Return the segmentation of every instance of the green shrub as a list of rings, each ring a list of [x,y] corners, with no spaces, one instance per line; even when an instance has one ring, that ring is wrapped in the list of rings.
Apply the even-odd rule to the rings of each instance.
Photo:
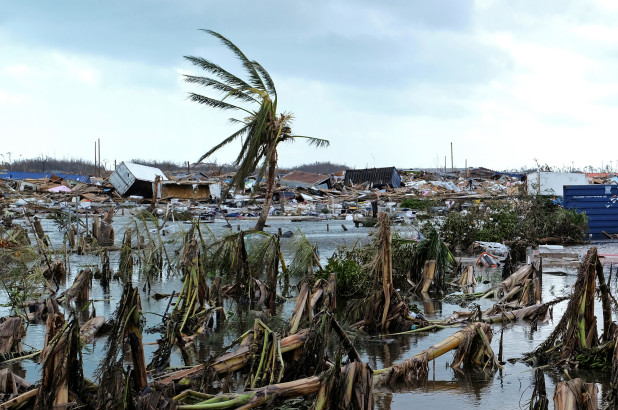
[[[416,210],[426,211],[437,204],[437,201],[432,200],[428,199],[422,199],[411,197],[403,199],[399,206],[402,208],[408,208]]]

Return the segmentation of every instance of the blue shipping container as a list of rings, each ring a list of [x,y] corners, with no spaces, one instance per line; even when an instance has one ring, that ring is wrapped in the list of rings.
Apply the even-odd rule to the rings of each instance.
[[[603,231],[609,234],[613,234],[618,233],[618,185],[564,185],[564,208],[577,210],[577,212],[585,212],[588,218],[589,233],[592,239],[604,239]]]

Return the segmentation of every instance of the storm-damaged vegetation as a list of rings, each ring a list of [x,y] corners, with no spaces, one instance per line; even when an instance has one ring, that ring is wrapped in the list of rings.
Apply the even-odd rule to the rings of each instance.
[[[208,31],[237,56],[246,78],[236,76],[215,63],[199,57],[186,57],[210,77],[184,75],[186,82],[223,94],[215,98],[191,92],[189,99],[209,107],[242,112],[243,118],[231,120],[241,128],[203,155],[202,160],[236,139],[243,141],[235,172],[214,199],[209,184],[174,182],[174,190],[192,197],[207,189],[211,212],[197,213],[194,201],[180,207],[176,198],[160,196],[161,174],[139,186],[153,197],[140,205],[131,198],[113,203],[101,187],[55,184],[75,201],[49,208],[22,198],[4,212],[0,232],[0,281],[3,316],[0,320],[0,408],[248,409],[253,408],[371,409],[391,406],[383,401],[397,392],[418,393],[433,382],[434,390],[477,392],[495,379],[529,372],[529,392],[517,375],[532,409],[548,409],[547,385],[553,386],[556,409],[611,407],[618,407],[618,328],[613,318],[618,309],[612,254],[600,254],[598,247],[562,248],[567,245],[584,243],[587,225],[586,215],[562,208],[556,200],[540,196],[472,195],[473,178],[466,194],[447,198],[433,197],[433,187],[461,193],[465,180],[407,181],[420,195],[409,195],[398,182],[336,180],[335,175],[310,182],[310,188],[277,192],[281,215],[285,213],[286,192],[297,201],[314,202],[310,193],[334,195],[307,219],[268,219],[273,214],[278,143],[303,138],[318,146],[329,145],[326,140],[292,135],[292,114],[277,111],[277,93],[268,72],[220,34]],[[217,219],[227,199],[258,190],[263,178],[265,191],[255,227],[238,212],[233,219]],[[346,220],[333,224],[334,198],[345,194],[354,198],[339,209]],[[79,202],[79,188],[87,191],[88,203]],[[394,168],[385,169],[391,180],[401,177]],[[533,346],[524,355],[516,345]],[[498,184],[487,181],[486,194]],[[509,348],[517,357],[504,357]],[[339,186],[332,191],[326,180]],[[252,186],[246,183],[254,171]]]
[[[440,225],[441,236],[453,249],[466,250],[476,241],[515,243],[520,242],[524,246],[542,243],[577,244],[583,243],[587,229],[587,222],[585,214],[563,208],[553,203],[550,198],[540,196],[536,197],[523,196],[511,201],[485,201],[480,205],[467,207],[461,212],[449,212],[444,220]]]
[[[323,263],[318,245],[307,239],[300,230],[289,240],[263,231],[237,230],[218,235],[197,220],[170,234],[167,217],[141,212],[121,230],[119,245],[112,237],[114,214],[109,210],[105,216],[108,247],[93,239],[80,253],[67,245],[71,235],[64,235],[63,252],[33,226],[3,230],[2,243],[3,267],[2,280],[12,315],[0,323],[0,347],[5,362],[36,360],[41,364],[41,379],[32,386],[15,373],[6,373],[5,408],[20,406],[88,406],[98,408],[248,408],[287,402],[329,409],[344,402],[346,408],[374,408],[374,389],[413,389],[427,382],[432,361],[453,350],[452,368],[459,372],[483,372],[490,377],[505,365],[500,352],[494,352],[496,327],[506,322],[528,321],[535,324],[546,319],[553,306],[566,299],[542,300],[543,273],[541,263],[521,265],[500,282],[478,293],[474,263],[466,265],[454,257],[438,228],[427,229],[425,238],[412,239],[393,227],[389,214],[381,212],[369,238],[340,248]],[[560,362],[611,370],[616,326],[610,317],[615,302],[603,277],[603,269],[593,248],[585,259],[566,312],[553,334],[528,359],[534,366]],[[433,332],[454,327],[439,343],[375,370],[358,349],[375,335],[394,337]],[[122,289],[113,315],[97,316],[91,291],[96,281],[105,292]],[[89,378],[84,377],[83,362],[84,347],[102,337],[107,341],[97,371]],[[21,343],[26,335],[25,322],[46,323],[46,340],[41,350],[25,350]],[[430,318],[432,301],[461,296],[468,308],[439,319]],[[196,344],[220,339],[224,333],[234,337],[207,357],[196,357]],[[590,302],[595,297],[596,279],[603,302],[603,332],[597,332]],[[165,309],[155,315],[144,310],[144,301],[157,301]],[[71,264],[71,254],[95,262],[89,266]],[[296,306],[286,319],[281,310],[287,299]],[[153,351],[143,340],[146,334],[158,335]],[[167,293],[153,292],[159,282],[172,285]],[[493,299],[493,304],[483,310],[475,303]],[[175,357],[181,358],[182,367],[172,363]],[[66,224],[67,233],[78,228]],[[557,400],[572,400],[559,394]]]

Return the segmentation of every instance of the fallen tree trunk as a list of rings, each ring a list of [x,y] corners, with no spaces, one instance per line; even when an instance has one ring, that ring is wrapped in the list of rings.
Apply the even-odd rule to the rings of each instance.
[[[393,384],[403,381],[409,383],[413,383],[426,377],[428,370],[428,362],[454,349],[458,348],[461,344],[470,342],[478,336],[478,329],[487,334],[490,341],[491,339],[491,328],[488,324],[480,323],[472,323],[465,328],[459,331],[440,342],[432,346],[420,353],[400,363],[387,368],[374,371],[374,385]],[[455,367],[466,360],[461,359],[456,361]]]
[[[526,264],[519,268],[519,269],[498,285],[485,293],[482,298],[486,298],[499,291],[503,293],[507,292],[517,285],[521,285],[525,279],[533,273],[535,269],[532,264]]]
[[[247,340],[235,351],[225,354],[214,360],[208,367],[218,376],[221,376],[238,371],[248,365],[249,360],[253,353],[251,350],[250,340]],[[155,381],[156,385],[166,386],[185,377],[190,377],[197,376],[205,370],[206,366],[203,364],[191,368],[182,370],[168,374],[162,379]],[[281,339],[281,354],[290,352],[303,347],[306,340],[309,334],[308,329],[304,329],[291,336]]]
[[[83,344],[88,344],[92,342],[97,333],[105,324],[105,316],[97,316],[90,319],[80,327],[80,339]]]

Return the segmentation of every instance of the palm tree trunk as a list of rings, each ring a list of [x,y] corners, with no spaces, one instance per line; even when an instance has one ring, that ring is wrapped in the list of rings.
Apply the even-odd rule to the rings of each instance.
[[[266,224],[266,220],[268,216],[271,206],[275,183],[275,172],[277,164],[277,152],[275,147],[270,156],[269,160],[267,176],[267,190],[266,195],[259,218],[254,229],[258,231],[263,231]]]
[[[381,233],[383,231],[382,252],[382,280],[385,302],[381,322],[381,327],[382,331],[386,331],[386,324],[391,302],[391,296],[394,290],[392,276],[392,257],[390,224],[386,213],[382,212],[379,219]]]

